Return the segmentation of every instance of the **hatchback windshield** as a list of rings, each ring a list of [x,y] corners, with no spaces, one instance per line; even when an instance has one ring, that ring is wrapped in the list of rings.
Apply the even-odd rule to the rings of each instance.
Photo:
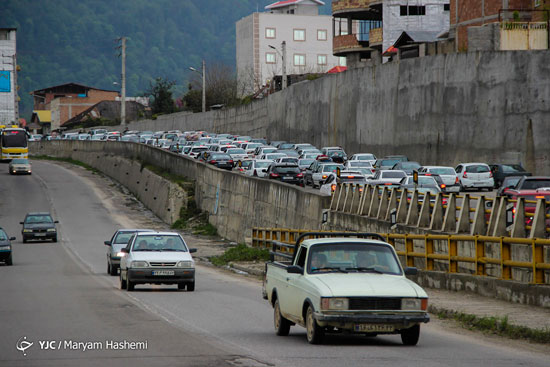
[[[29,161],[27,159],[23,159],[19,158],[21,159],[13,159],[11,163],[14,164],[29,164]]]
[[[401,269],[397,260],[394,254],[388,246],[350,243],[334,243],[330,244],[320,244],[311,247],[309,257],[307,269],[309,273],[340,272],[368,272],[401,275]]]
[[[4,241],[8,240],[8,237],[6,233],[1,229],[0,230],[0,241]]]
[[[385,178],[401,178],[406,176],[406,174],[404,172],[400,171],[393,172],[389,171],[387,172],[383,172],[382,177]]]
[[[272,162],[256,162],[256,165],[255,166],[259,168],[264,168],[269,166]]]
[[[300,169],[297,167],[274,167],[273,170],[274,172],[282,174],[296,174],[301,173]]]
[[[448,168],[433,168],[429,169],[429,172],[432,173],[440,175],[452,175],[454,176],[456,174],[454,169],[450,167],[446,167]]]
[[[245,150],[240,148],[234,148],[232,149],[228,149],[227,152],[229,154],[246,154]]]
[[[134,242],[133,251],[181,251],[186,252],[187,248],[186,246],[179,236],[171,235],[139,235]]]
[[[525,171],[521,166],[517,165],[502,165],[502,171],[505,173],[512,173],[521,172],[525,172]]]
[[[485,173],[490,172],[490,170],[488,166],[482,165],[474,165],[470,166],[467,166],[466,168],[466,172],[471,173]]]
[[[118,232],[118,233],[114,240],[114,244],[127,244],[129,240],[135,232]]]
[[[522,188],[522,189],[529,190],[534,190],[540,188],[546,187],[550,187],[550,180],[548,179],[537,179],[533,180],[527,180],[523,183]]]
[[[367,161],[350,161],[349,164],[350,167],[372,167],[371,163]]]
[[[25,222],[26,223],[53,223],[53,221],[50,215],[30,215],[26,217]]]
[[[392,159],[390,160],[383,160],[381,161],[379,166],[392,166],[401,161],[397,160],[398,159]]]
[[[342,165],[338,165],[328,164],[322,166],[322,172],[336,172],[337,168],[338,168],[342,169]]]

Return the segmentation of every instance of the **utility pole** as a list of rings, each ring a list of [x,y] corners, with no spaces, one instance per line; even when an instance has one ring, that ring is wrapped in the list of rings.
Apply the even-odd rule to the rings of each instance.
[[[205,61],[203,58],[202,63],[202,82],[203,86],[202,95],[202,112],[206,112],[206,74],[205,65]]]
[[[286,64],[286,41],[282,41],[282,89],[288,88],[287,87],[287,83]]]
[[[17,64],[16,53],[14,53],[12,57],[13,57],[13,65],[14,85],[14,109],[15,123],[19,125],[19,114],[18,95],[18,88],[17,73],[18,75],[17,68]]]
[[[125,68],[126,58],[126,37],[121,37],[122,45],[122,51],[121,49],[122,58],[121,87],[121,125],[126,125],[126,108],[125,104],[126,96],[126,72]]]

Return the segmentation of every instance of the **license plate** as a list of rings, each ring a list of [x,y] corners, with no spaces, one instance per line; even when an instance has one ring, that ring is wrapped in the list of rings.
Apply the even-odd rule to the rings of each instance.
[[[159,276],[170,276],[175,274],[175,271],[173,270],[155,270],[157,271],[152,271],[152,275]]]
[[[36,233],[38,234],[33,234],[38,237],[46,236],[46,234],[44,233]]]
[[[394,330],[394,326],[392,325],[378,324],[356,324],[354,327],[354,331],[359,332],[393,332]]]
[[[294,177],[283,177],[283,180],[290,180]]]

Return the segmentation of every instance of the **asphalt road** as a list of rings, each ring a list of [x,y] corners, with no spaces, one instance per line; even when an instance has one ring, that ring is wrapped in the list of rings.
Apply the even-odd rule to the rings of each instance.
[[[104,240],[108,239],[117,227],[132,227],[133,219],[113,210],[108,197],[103,197],[98,189],[74,172],[48,162],[34,162],[33,175],[12,177],[6,173],[8,167],[0,166],[0,225],[19,239],[14,245],[14,267],[0,266],[0,326],[0,365],[73,366],[101,365],[262,366],[423,366],[548,366],[549,356],[510,343],[452,331],[437,321],[423,326],[420,342],[415,348],[402,346],[399,336],[368,337],[330,336],[323,346],[311,346],[306,341],[304,328],[294,326],[289,337],[276,337],[272,325],[272,309],[261,297],[261,286],[257,281],[204,266],[197,267],[197,289],[191,293],[164,286],[137,286],[135,292],[118,291],[118,278],[107,276]],[[59,222],[61,243],[35,243],[21,244],[20,223],[26,211],[51,210]],[[112,340],[147,341],[147,350],[134,351],[106,350],[79,351],[73,350],[40,350],[37,340],[76,341],[88,342]],[[22,336],[35,343],[26,352],[27,356],[16,349],[16,343]]]

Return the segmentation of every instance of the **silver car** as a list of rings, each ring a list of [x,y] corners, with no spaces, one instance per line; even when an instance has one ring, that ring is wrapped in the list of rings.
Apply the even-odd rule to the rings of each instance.
[[[15,159],[12,159],[10,163],[9,164],[9,173],[13,175],[14,174],[32,174],[32,169],[31,164],[28,159],[24,158],[19,158]]]
[[[140,232],[154,232],[150,229],[120,229],[115,232],[110,241],[105,241],[104,243],[108,248],[106,256],[107,256],[107,273],[113,276],[116,276],[120,267],[120,259],[123,254],[121,252],[122,248],[126,247],[130,239],[135,233]]]

